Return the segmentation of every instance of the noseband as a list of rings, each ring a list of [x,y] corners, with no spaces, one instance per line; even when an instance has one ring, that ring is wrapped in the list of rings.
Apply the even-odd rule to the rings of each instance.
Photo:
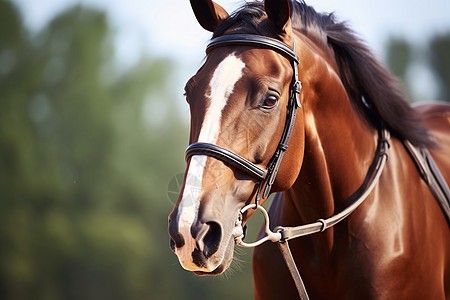
[[[218,47],[234,45],[245,45],[271,49],[279,53],[285,57],[290,61],[293,71],[293,75],[291,85],[289,102],[287,108],[287,115],[282,137],[274,154],[265,170],[260,168],[252,162],[229,150],[220,146],[208,143],[195,143],[190,145],[186,150],[185,156],[187,161],[192,155],[205,155],[213,157],[222,161],[246,173],[256,179],[259,183],[259,185],[255,200],[256,206],[258,205],[261,199],[265,199],[268,196],[280,166],[284,153],[287,149],[289,140],[291,136],[296,117],[297,109],[301,107],[299,98],[299,94],[301,89],[301,84],[298,78],[298,67],[299,59],[296,53],[295,39],[293,51],[285,44],[275,39],[256,35],[243,34],[241,35],[228,35],[215,38],[211,40],[206,49],[207,53]]]

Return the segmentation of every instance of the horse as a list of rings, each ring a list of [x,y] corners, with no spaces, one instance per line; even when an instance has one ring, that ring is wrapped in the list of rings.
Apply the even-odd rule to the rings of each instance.
[[[274,193],[267,215],[272,230],[274,225],[295,226],[319,221],[319,230],[313,234],[290,240],[290,250],[302,277],[304,286],[312,299],[450,299],[450,230],[445,216],[405,145],[428,149],[446,182],[450,181],[450,104],[428,103],[413,106],[407,102],[400,83],[376,58],[345,22],[338,22],[333,14],[319,13],[302,1],[268,0],[247,3],[230,15],[218,4],[210,0],[190,0],[192,9],[200,25],[214,34],[204,63],[184,88],[191,115],[189,147],[186,154],[187,166],[179,197],[169,218],[170,247],[177,256],[182,267],[198,275],[215,275],[223,273],[231,263],[237,234],[237,224],[244,226],[257,209],[243,207],[258,208]],[[263,243],[254,249],[252,266],[255,299],[295,299],[299,297],[296,285],[275,243]],[[346,209],[364,189],[368,196],[354,211],[333,226],[326,226],[325,220]]]

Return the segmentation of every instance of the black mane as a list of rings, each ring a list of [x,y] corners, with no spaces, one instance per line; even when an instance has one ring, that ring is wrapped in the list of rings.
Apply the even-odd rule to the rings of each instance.
[[[388,127],[392,134],[403,140],[408,140],[415,145],[432,146],[432,140],[427,131],[421,124],[419,116],[405,98],[400,81],[395,77],[379,62],[368,48],[344,22],[338,22],[333,14],[318,13],[303,1],[291,0],[291,19],[293,29],[317,37],[322,37],[324,43],[333,49],[339,67],[341,79],[356,112],[369,121],[378,128],[382,122]],[[256,1],[245,4],[228,18],[219,24],[213,36],[223,35],[228,29],[241,28],[245,29],[247,33],[264,35],[258,28],[258,24],[265,15],[263,2]],[[369,109],[363,102],[368,103]]]

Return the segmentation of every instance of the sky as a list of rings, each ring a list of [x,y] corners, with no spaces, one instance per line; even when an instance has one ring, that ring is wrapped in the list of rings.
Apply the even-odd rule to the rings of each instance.
[[[118,59],[125,66],[130,66],[136,63],[142,53],[147,52],[152,55],[167,56],[177,61],[178,73],[182,82],[194,74],[201,63],[210,33],[201,28],[194,17],[188,0],[38,0],[12,0],[18,4],[27,25],[33,32],[43,28],[51,18],[69,7],[78,3],[106,11],[109,19],[117,35],[115,46]],[[342,0],[305,0],[319,12],[334,12],[339,20],[346,20],[357,33],[365,40],[379,58],[383,59],[385,45],[389,37],[402,36],[425,50],[429,41],[429,36],[450,31],[450,0],[444,0]],[[411,69],[417,74],[416,85],[419,94],[433,93],[433,76],[423,67],[419,56],[417,64]],[[230,13],[244,2],[235,0],[231,1],[220,0],[216,1]]]

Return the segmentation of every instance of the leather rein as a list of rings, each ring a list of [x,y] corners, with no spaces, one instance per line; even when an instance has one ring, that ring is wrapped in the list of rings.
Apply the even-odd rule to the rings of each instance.
[[[298,67],[299,59],[296,53],[295,39],[293,50],[283,43],[273,38],[248,34],[237,34],[213,38],[208,45],[206,50],[207,54],[214,48],[233,45],[243,45],[267,48],[278,52],[290,61],[293,71],[289,101],[287,107],[287,114],[282,137],[275,152],[266,169],[261,168],[255,164],[239,155],[223,147],[208,143],[193,143],[186,150],[186,160],[195,155],[206,155],[216,158],[246,173],[256,179],[260,183],[255,198],[255,204],[250,204],[242,208],[239,212],[239,216],[233,234],[237,245],[249,248],[257,246],[269,240],[277,243],[293,278],[301,299],[309,299],[304,285],[288,244],[288,240],[299,237],[323,231],[335,225],[344,219],[363,203],[375,186],[383,170],[388,156],[389,140],[389,132],[384,129],[379,130],[379,138],[376,153],[362,185],[348,200],[349,206],[342,211],[326,219],[320,219],[314,223],[293,227],[276,227],[273,233],[270,229],[269,215],[263,206],[259,205],[260,200],[268,197],[282,160],[284,153],[288,148],[288,143],[292,133],[297,111],[301,107],[299,97],[301,86],[298,76]],[[244,235],[244,230],[242,226],[242,214],[251,208],[261,210],[265,218],[265,231],[267,235],[255,243],[247,243],[243,241]]]

